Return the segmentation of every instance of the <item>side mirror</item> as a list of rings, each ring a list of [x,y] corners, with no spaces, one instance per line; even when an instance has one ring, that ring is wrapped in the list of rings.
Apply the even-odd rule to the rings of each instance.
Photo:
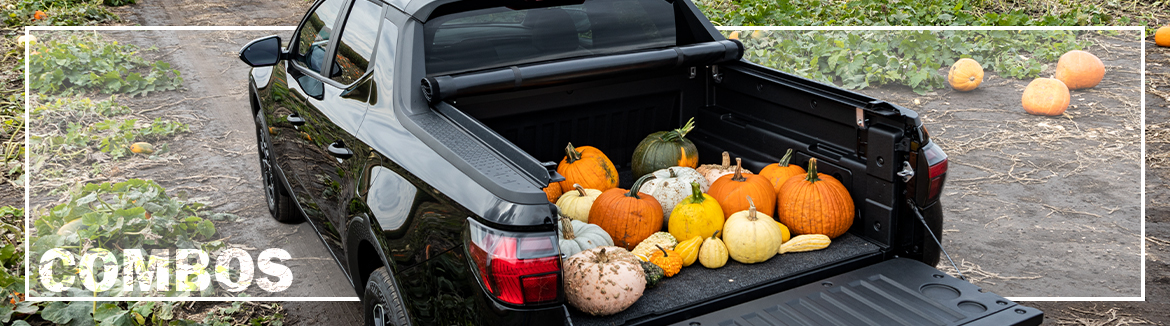
[[[282,51],[280,47],[281,41],[280,37],[274,35],[254,40],[244,46],[239,53],[239,58],[245,63],[253,67],[258,67],[271,66],[280,62],[286,55]]]

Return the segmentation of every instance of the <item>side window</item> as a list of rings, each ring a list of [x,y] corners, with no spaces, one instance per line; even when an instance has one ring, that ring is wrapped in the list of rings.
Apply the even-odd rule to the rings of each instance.
[[[334,80],[343,84],[348,84],[352,83],[362,76],[368,68],[370,59],[377,36],[382,10],[381,6],[367,0],[356,0],[344,26],[334,59],[333,71],[328,75]]]
[[[313,11],[300,28],[297,37],[297,49],[295,61],[313,71],[318,72],[325,59],[325,52],[329,45],[336,20],[341,11],[345,0],[326,0]]]

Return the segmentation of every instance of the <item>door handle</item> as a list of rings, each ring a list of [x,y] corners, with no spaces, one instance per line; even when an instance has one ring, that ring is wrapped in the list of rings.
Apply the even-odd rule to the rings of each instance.
[[[305,119],[295,114],[288,114],[290,115],[286,116],[286,120],[295,126],[301,126],[305,124]]]
[[[340,159],[347,159],[353,157],[353,152],[347,148],[343,141],[338,140],[330,144],[327,149],[331,155]]]

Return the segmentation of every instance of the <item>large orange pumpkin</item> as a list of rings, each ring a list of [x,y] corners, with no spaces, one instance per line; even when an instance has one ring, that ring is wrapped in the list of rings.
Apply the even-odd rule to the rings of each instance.
[[[1155,33],[1155,45],[1165,47],[1170,47],[1170,25],[1164,26],[1158,29]]]
[[[547,197],[550,202],[555,203],[563,193],[560,183],[551,183],[546,187],[542,189],[546,194]]]
[[[758,175],[744,175],[741,168],[742,159],[736,158],[736,171],[732,174],[722,176],[713,183],[708,192],[720,205],[723,211],[725,220],[736,212],[747,210],[751,205],[746,198],[750,197],[760,199],[756,206],[758,212],[771,217],[775,208],[775,200],[776,196],[774,186],[765,177]]]
[[[1105,73],[1105,69],[1102,61],[1097,57],[1091,53],[1079,50],[1072,50],[1062,55],[1059,59],[1056,68],[1054,78],[1060,80],[1071,90],[1076,90],[1094,87],[1103,79]]]
[[[765,167],[760,171],[759,175],[765,177],[773,186],[774,190],[779,191],[780,186],[792,176],[797,175],[802,175],[806,173],[805,169],[797,165],[789,163],[792,157],[793,151],[792,149],[788,149],[785,155],[781,158],[779,162],[771,164]]]
[[[780,222],[787,226],[796,234],[823,234],[833,238],[841,235],[848,231],[853,221],[855,214],[853,202],[847,189],[837,180],[831,176],[816,172],[816,158],[809,160],[808,174],[803,176],[793,176],[783,184],[777,197]]]
[[[614,165],[603,152],[591,146],[574,147],[570,142],[566,148],[566,157],[558,164],[557,172],[564,176],[565,180],[560,182],[561,189],[574,189],[574,184],[580,184],[583,188],[595,189],[603,191],[617,187],[619,179],[618,173]]]
[[[1025,89],[1022,96],[1022,105],[1026,112],[1030,114],[1036,115],[1057,116],[1062,114],[1067,108],[1070,102],[1070,95],[1069,90],[1064,83],[1059,80],[1050,78],[1035,78]]]
[[[978,87],[982,82],[984,75],[983,69],[977,61],[967,58],[962,58],[955,62],[951,67],[948,73],[947,80],[950,86],[956,90],[964,92],[972,90]]]
[[[653,177],[653,174],[648,174],[637,180],[628,191],[620,188],[612,188],[602,193],[595,201],[589,213],[589,222],[598,225],[610,235],[615,245],[632,250],[641,242],[662,228],[663,212],[660,204],[655,198],[647,194],[637,192],[646,179]]]

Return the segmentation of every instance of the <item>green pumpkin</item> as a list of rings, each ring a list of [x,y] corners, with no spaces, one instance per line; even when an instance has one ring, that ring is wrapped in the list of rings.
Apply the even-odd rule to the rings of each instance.
[[[661,169],[676,166],[695,168],[698,166],[698,155],[696,146],[684,136],[694,129],[694,119],[692,118],[681,128],[669,131],[662,131],[653,133],[644,138],[634,150],[632,162],[632,172],[639,177]]]
[[[641,265],[644,271],[647,287],[651,287],[656,286],[659,281],[664,277],[664,270],[660,267],[650,262],[646,261],[642,261]]]

